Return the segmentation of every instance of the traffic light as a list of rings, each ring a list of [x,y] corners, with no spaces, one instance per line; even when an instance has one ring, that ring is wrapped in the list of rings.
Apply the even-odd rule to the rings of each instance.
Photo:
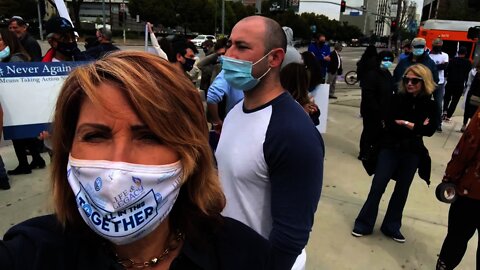
[[[346,8],[346,1],[342,0],[340,4],[340,11],[341,13],[345,12]]]
[[[391,33],[395,32],[397,28],[397,22],[396,20],[392,20],[391,25]]]

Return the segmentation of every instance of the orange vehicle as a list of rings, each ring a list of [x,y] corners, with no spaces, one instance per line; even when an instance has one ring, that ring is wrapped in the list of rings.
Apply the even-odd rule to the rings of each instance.
[[[467,55],[469,59],[473,61],[477,40],[472,40],[467,38],[467,33],[469,28],[472,27],[480,26],[480,22],[470,21],[441,20],[428,20],[423,22],[419,29],[417,36],[425,39],[427,47],[431,49],[433,40],[440,37],[443,41],[443,46],[442,51],[448,54],[450,58],[455,57],[459,47],[463,46],[467,48]]]

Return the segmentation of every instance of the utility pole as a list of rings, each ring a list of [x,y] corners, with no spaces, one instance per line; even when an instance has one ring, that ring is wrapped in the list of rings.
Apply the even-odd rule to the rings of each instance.
[[[222,34],[224,37],[225,33],[225,0],[222,0]]]
[[[395,42],[395,52],[398,53],[400,41],[400,27],[397,26],[400,25],[401,14],[402,10],[402,4],[403,0],[397,0],[397,12],[396,16],[397,28],[395,32],[390,34],[394,35],[397,34],[397,38]]]
[[[38,0],[37,3],[38,20],[39,24],[39,31],[40,37],[42,41],[44,40],[43,37],[42,20],[43,21],[41,17],[40,6],[40,0]]]
[[[106,30],[106,17],[105,4],[105,0],[102,0],[102,5],[103,21],[103,26]]]

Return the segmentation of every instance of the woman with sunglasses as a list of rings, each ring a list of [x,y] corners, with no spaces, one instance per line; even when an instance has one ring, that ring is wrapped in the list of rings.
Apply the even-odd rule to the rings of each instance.
[[[402,214],[408,195],[409,189],[418,167],[420,177],[424,179],[429,183],[430,169],[430,161],[427,150],[423,142],[422,136],[432,136],[435,132],[437,126],[436,119],[436,104],[430,97],[436,86],[433,80],[431,71],[425,66],[420,63],[407,68],[402,78],[399,93],[393,96],[385,126],[385,132],[380,141],[380,150],[372,185],[367,199],[356,219],[352,235],[358,237],[372,233],[375,223],[381,198],[390,180],[395,178],[396,182],[381,228],[383,234],[400,243],[405,243],[405,238],[400,231]]]

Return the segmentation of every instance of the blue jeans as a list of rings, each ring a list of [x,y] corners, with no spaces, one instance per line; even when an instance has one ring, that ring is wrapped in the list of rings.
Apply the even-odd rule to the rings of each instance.
[[[379,154],[375,173],[370,191],[366,201],[355,221],[354,230],[366,234],[372,233],[378,213],[379,204],[382,196],[390,180],[395,176],[396,182],[394,191],[390,199],[386,214],[383,221],[382,230],[391,233],[395,233],[400,231],[403,210],[408,196],[409,189],[419,164],[419,155],[395,149],[382,149]]]
[[[437,113],[436,118],[438,125],[438,127],[441,127],[442,121],[442,113],[444,94],[445,89],[445,85],[443,84],[438,84],[437,88],[434,91],[432,95],[433,95],[433,98],[437,106]]]

